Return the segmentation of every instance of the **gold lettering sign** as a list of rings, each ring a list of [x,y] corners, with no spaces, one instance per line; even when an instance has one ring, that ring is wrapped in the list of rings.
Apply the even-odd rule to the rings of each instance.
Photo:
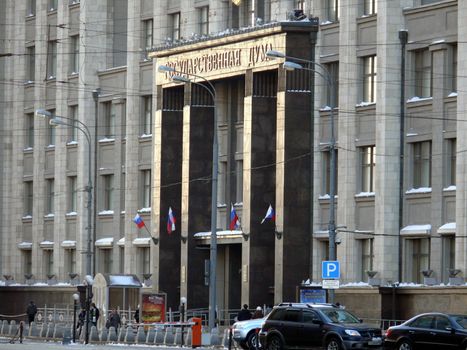
[[[276,35],[254,40],[239,42],[233,44],[207,48],[203,50],[197,50],[194,48],[191,52],[180,54],[175,54],[171,56],[157,58],[157,65],[163,65],[171,67],[177,72],[174,74],[200,75],[206,78],[210,77],[229,76],[243,73],[246,69],[250,69],[273,65],[277,65],[279,61],[266,57],[266,52],[270,50],[275,50],[282,51],[284,48],[285,36],[281,35]],[[156,83],[161,84],[170,83],[170,77],[175,73],[158,73],[156,77]]]
[[[241,4],[242,0],[232,0],[232,3],[237,6],[239,6]]]

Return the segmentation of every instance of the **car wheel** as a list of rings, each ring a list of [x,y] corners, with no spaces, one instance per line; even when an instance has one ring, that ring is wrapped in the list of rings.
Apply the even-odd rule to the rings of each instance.
[[[250,333],[247,337],[246,341],[246,345],[250,350],[253,349],[258,349],[259,347],[259,343],[258,334],[255,330],[251,332]]]
[[[332,337],[334,338],[331,338],[326,341],[326,345],[325,349],[328,350],[341,350],[342,348],[342,347],[341,343],[339,339]]]
[[[267,350],[282,350],[283,348],[282,340],[281,340],[279,336],[275,335],[273,335],[267,339]]]
[[[397,346],[397,350],[411,350],[413,349],[412,344],[409,340],[403,340],[399,342]]]

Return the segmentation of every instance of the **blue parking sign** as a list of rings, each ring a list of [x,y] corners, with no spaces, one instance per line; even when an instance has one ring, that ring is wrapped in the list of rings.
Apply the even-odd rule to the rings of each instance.
[[[340,266],[339,261],[322,261],[322,279],[339,279],[340,277]]]

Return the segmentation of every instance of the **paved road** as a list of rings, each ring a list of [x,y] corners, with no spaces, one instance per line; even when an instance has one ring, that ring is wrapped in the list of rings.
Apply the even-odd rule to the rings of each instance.
[[[85,345],[80,343],[64,345],[62,343],[48,342],[33,341],[25,339],[22,344],[15,342],[14,344],[10,344],[8,338],[0,338],[0,349],[11,350],[90,350],[94,349],[113,350],[121,350],[127,348],[134,350],[139,350],[158,349],[163,348],[163,350],[179,350],[183,348],[177,347],[157,346],[126,344],[112,344],[114,345],[106,344],[107,345],[93,344]],[[200,347],[199,350],[212,350],[212,348],[206,348]],[[185,347],[182,349],[191,349],[191,347]]]

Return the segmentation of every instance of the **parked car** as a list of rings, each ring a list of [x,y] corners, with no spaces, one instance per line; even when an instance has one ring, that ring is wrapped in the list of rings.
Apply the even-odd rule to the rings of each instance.
[[[246,350],[253,349],[261,347],[260,346],[258,338],[258,333],[261,328],[263,321],[264,323],[265,318],[258,318],[242,321],[238,321],[234,323],[232,327],[233,335],[233,340],[242,348]]]
[[[301,348],[320,347],[324,346],[326,350],[360,349],[378,347],[382,346],[382,329],[364,324],[355,316],[349,312],[332,304],[281,303],[273,309],[264,322],[259,335],[262,346],[268,350],[281,350],[291,348]]]
[[[467,350],[467,315],[453,315],[441,313],[425,313],[416,316],[398,326],[393,326],[388,328],[384,342],[385,349],[409,350],[420,349],[458,349]]]

